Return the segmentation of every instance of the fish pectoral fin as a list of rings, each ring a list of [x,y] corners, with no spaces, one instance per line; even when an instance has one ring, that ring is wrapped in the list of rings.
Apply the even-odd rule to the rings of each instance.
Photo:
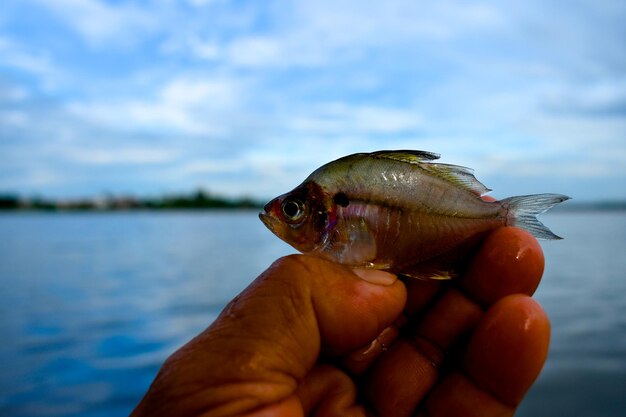
[[[427,164],[422,164],[421,167],[425,170],[430,172],[454,185],[458,186],[478,196],[482,196],[492,191],[474,177],[472,168],[448,164],[434,163]]]
[[[440,158],[440,155],[432,152],[415,150],[399,150],[393,151],[388,150],[384,151],[380,151],[374,152],[370,154],[372,157],[390,159],[413,164],[417,164],[421,162],[435,160]]]
[[[392,267],[390,263],[383,263],[367,262],[363,265],[362,266],[363,268],[379,270],[384,270],[382,271],[388,270]]]
[[[343,222],[334,230],[329,241],[324,250],[327,254],[338,262],[346,265],[371,268],[372,261],[376,258],[377,250],[376,240],[366,221],[358,218],[354,218]]]

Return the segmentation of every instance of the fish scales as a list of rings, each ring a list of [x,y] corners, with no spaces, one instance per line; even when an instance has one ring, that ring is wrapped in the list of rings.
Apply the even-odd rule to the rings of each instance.
[[[476,179],[468,168],[430,162],[439,156],[425,151],[380,151],[368,154],[354,154],[329,163],[317,169],[293,190],[270,201],[260,215],[261,220],[278,236],[302,252],[313,254],[353,267],[377,268],[420,278],[451,278],[464,250],[486,232],[499,227],[511,225],[527,229],[539,238],[559,239],[534,216],[569,198],[559,194],[546,194],[513,197],[495,202],[484,201],[480,196],[489,190]]]

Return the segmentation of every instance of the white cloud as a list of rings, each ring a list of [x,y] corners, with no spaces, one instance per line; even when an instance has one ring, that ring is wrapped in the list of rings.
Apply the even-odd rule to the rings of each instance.
[[[197,7],[201,7],[214,3],[219,0],[187,0],[189,4],[190,4]]]
[[[222,118],[227,113],[239,102],[240,94],[239,87],[229,80],[180,77],[172,80],[160,88],[156,95],[150,99],[121,99],[109,102],[75,102],[67,106],[72,113],[96,123],[104,124],[114,129],[146,131],[157,131],[165,129],[177,134],[189,134],[220,135],[225,133],[229,127]]]
[[[168,83],[161,91],[159,95],[161,100],[173,106],[184,107],[188,107],[198,105],[210,105],[217,108],[221,108],[230,107],[236,103],[237,96],[236,87],[232,82],[225,80],[178,78]]]
[[[223,53],[222,48],[217,41],[209,39],[203,39],[195,35],[184,37],[186,36],[179,35],[178,37],[167,39],[161,46],[161,51],[169,55],[182,53],[186,53],[200,60],[214,61],[220,58]]]
[[[417,111],[411,109],[353,105],[342,103],[326,103],[302,110],[301,115],[296,116],[289,122],[291,129],[308,134],[341,135],[364,134],[394,134],[414,131],[423,125],[422,118]]]
[[[0,176],[0,189],[5,190],[20,190],[36,189],[45,190],[47,186],[62,184],[68,179],[57,169],[49,167],[33,166],[29,166],[28,170],[17,175]]]
[[[16,86],[8,85],[0,85],[0,101],[5,102],[3,101],[16,102],[21,102],[29,97],[28,91],[24,88]]]
[[[22,128],[27,126],[29,118],[26,112],[17,110],[5,110],[7,111],[0,110],[0,126],[6,127],[9,125],[13,127],[17,127]],[[4,128],[0,127],[0,131]]]
[[[53,63],[49,53],[45,52],[34,52],[27,46],[6,37],[0,37],[0,55],[2,58],[0,62],[0,67],[7,67],[12,69],[22,71],[37,76],[41,80],[43,87],[48,87],[56,83],[56,81],[62,77],[61,72]],[[15,87],[11,90],[15,92]]]
[[[502,18],[496,8],[487,5],[444,1],[426,3],[407,0],[401,0],[392,2],[364,1],[351,0],[340,2],[331,1],[299,2],[296,7],[294,25],[304,28],[319,41],[334,44],[383,44],[389,40],[411,42],[417,39],[447,39],[472,31],[497,27],[502,23]]]
[[[42,0],[33,0],[49,9],[66,22],[69,26],[86,39],[88,43],[99,45],[105,45],[109,42],[125,45],[134,43],[147,32],[154,30],[158,22],[145,10],[132,5],[122,4],[113,5],[104,1],[94,0],[56,0],[52,1]]]
[[[204,41],[197,39],[192,39],[190,42],[190,46],[193,55],[201,59],[208,60],[214,60],[219,58],[220,52],[220,47],[216,42],[212,41]]]
[[[229,45],[228,52],[228,58],[230,62],[235,65],[250,66],[281,66],[292,61],[292,57],[290,58],[289,53],[283,44],[276,39],[264,37],[244,37],[236,40]]]
[[[544,101],[545,105],[548,110],[558,113],[572,113],[577,115],[598,116],[613,116],[626,115],[626,79],[608,82],[608,80],[598,83],[590,85],[573,85],[563,86],[546,91]]]
[[[244,167],[236,160],[228,159],[226,160],[193,160],[184,163],[176,167],[176,172],[184,176],[191,175],[205,174],[224,173],[229,173],[241,171]]]
[[[123,147],[101,148],[75,148],[65,149],[63,152],[67,158],[75,162],[91,165],[108,165],[129,164],[144,165],[155,164],[174,161],[177,158],[178,152],[171,149],[161,149],[153,147]]]
[[[461,4],[454,2],[443,2],[427,3],[402,0],[391,2],[363,1],[350,0],[339,2],[330,1],[296,2],[287,7],[279,7],[274,10],[272,25],[261,33],[243,30],[235,33],[225,41],[210,40],[202,42],[197,40],[197,34],[184,41],[171,41],[166,44],[165,49],[170,51],[186,49],[190,55],[205,59],[215,59],[219,55],[225,64],[233,66],[281,68],[298,67],[314,67],[330,65],[360,57],[371,48],[380,48],[390,44],[409,45],[421,42],[433,42],[446,41],[469,33],[474,34],[483,30],[492,31],[502,26],[504,20],[496,8],[482,4]],[[197,28],[200,33],[204,30]]]

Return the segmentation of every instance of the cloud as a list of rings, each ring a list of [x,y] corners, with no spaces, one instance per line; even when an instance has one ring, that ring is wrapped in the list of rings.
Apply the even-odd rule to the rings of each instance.
[[[489,30],[499,26],[502,20],[497,8],[486,4],[476,4],[447,1],[428,3],[405,0],[383,3],[372,0],[362,1],[353,0],[340,2],[326,1],[298,3],[293,14],[294,26],[298,27],[328,44],[341,45],[357,44],[361,45],[376,44],[387,44],[389,40],[400,41],[404,38],[408,43],[420,39],[425,40],[449,39],[471,31],[484,29]]]
[[[345,103],[321,103],[307,109],[301,114],[292,118],[289,123],[289,127],[293,130],[307,134],[334,135],[369,134],[396,134],[416,131],[423,126],[422,118],[415,110],[400,108],[393,108],[378,106],[368,106],[352,105]]]
[[[293,55],[290,56],[286,47],[276,39],[265,37],[260,37],[248,37],[237,39],[230,44],[228,48],[228,56],[229,62],[235,65],[248,66],[259,66],[272,65],[281,66],[286,63],[288,64],[293,62]]]
[[[114,148],[71,148],[63,150],[64,155],[70,160],[83,164],[92,165],[120,165],[125,164],[144,165],[157,164],[166,162],[170,162],[176,159],[178,155],[177,151],[169,149],[150,147],[118,147]]]
[[[559,88],[555,91],[548,92],[544,100],[544,104],[547,110],[559,114],[571,114],[583,116],[599,117],[621,117],[626,116],[626,79],[613,82],[604,82],[589,86],[571,86]]]
[[[38,77],[41,86],[45,89],[49,89],[57,84],[59,80],[63,78],[62,71],[53,63],[49,53],[40,51],[32,51],[29,45],[25,45],[21,42],[14,41],[8,37],[2,37],[0,34],[0,55],[2,58],[0,61],[0,66],[13,71],[17,71]],[[15,87],[11,87],[13,92]],[[24,92],[24,89],[19,90]]]
[[[73,102],[66,107],[72,114],[96,123],[128,131],[167,131],[178,134],[222,135],[227,133],[229,127],[221,118],[238,104],[241,96],[238,85],[230,80],[211,79],[195,77],[178,77],[169,81],[158,90],[154,96],[148,99],[121,98],[110,102]]]
[[[369,1],[350,1],[336,2],[324,1],[295,3],[288,7],[280,7],[275,10],[275,23],[267,32],[238,34],[216,46],[214,41],[209,44],[211,53],[220,50],[226,63],[233,66],[258,67],[319,67],[361,58],[366,50],[383,47],[391,42],[407,45],[425,41],[446,41],[463,35],[483,30],[492,31],[504,22],[496,8],[485,5],[450,2],[420,3],[400,0],[392,3]],[[189,43],[190,53],[202,58],[203,50],[197,48],[197,44]]]
[[[230,159],[226,160],[209,160],[201,159],[199,160],[191,160],[176,167],[176,171],[186,177],[189,175],[197,175],[221,173],[229,173],[238,172],[246,168],[239,161]]]
[[[0,79],[0,103],[5,103],[9,102],[12,103],[18,103],[23,101],[28,98],[29,94],[25,88],[16,85],[12,85],[6,82],[2,82]]]
[[[209,36],[200,36],[196,33],[176,33],[160,44],[159,51],[169,57],[182,55],[189,56],[202,61],[216,61],[223,58],[224,48],[217,40],[213,39]]]
[[[26,127],[29,120],[29,118],[26,112],[15,110],[0,110],[0,125],[6,126],[18,127],[22,128]],[[0,132],[2,129],[0,127]]]
[[[54,185],[61,185],[67,183],[67,177],[59,170],[55,168],[33,166],[18,175],[4,174],[0,176],[0,190],[18,191],[21,192],[25,190],[31,191],[32,190],[44,190],[48,187]]]
[[[146,11],[146,9],[127,4],[111,4],[104,1],[94,0],[57,0],[53,1],[39,0],[33,0],[41,6],[47,8],[62,19],[67,25],[83,37],[91,45],[106,46],[108,42],[114,42],[119,45],[131,44],[137,42],[146,33],[155,29],[157,25],[155,18]]]
[[[626,8],[622,3],[583,1],[567,6],[546,2],[416,2],[408,0],[375,1],[259,2],[227,2],[216,0],[157,1],[152,4],[89,0],[7,0],[6,14],[0,18],[0,50],[3,73],[0,77],[0,150],[8,161],[1,171],[3,178],[45,178],[30,173],[49,173],[60,189],[101,189],[156,187],[173,189],[199,185],[233,194],[241,192],[269,196],[290,188],[324,162],[349,153],[387,148],[417,148],[442,153],[446,162],[470,166],[493,180],[519,182],[571,178],[571,184],[593,177],[598,185],[623,174],[624,160],[626,89],[624,80],[623,25]]]
[[[189,4],[190,4],[197,7],[202,7],[220,0],[187,0]]]

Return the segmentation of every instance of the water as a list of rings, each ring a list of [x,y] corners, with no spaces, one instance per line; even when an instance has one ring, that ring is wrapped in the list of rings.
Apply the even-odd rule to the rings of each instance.
[[[211,322],[228,301],[279,256],[292,251],[267,231],[252,212],[200,212],[196,213],[168,213],[0,214],[0,357],[0,416],[126,416],[144,393],[165,357]],[[626,240],[626,213],[553,213],[543,219],[566,240],[543,244],[548,262],[544,280],[537,294],[553,323],[551,351],[545,369],[520,409],[517,416],[623,416],[626,409],[626,290],[626,258],[623,253]]]
[[[557,213],[544,215],[545,222],[567,239],[561,241],[542,244],[547,262],[544,278],[536,296],[549,315],[552,325],[551,347],[546,365],[538,381],[523,404],[518,415],[525,416],[548,416],[557,415],[597,417],[626,415],[626,260],[624,249],[626,245],[626,212],[598,212],[594,213]]]

